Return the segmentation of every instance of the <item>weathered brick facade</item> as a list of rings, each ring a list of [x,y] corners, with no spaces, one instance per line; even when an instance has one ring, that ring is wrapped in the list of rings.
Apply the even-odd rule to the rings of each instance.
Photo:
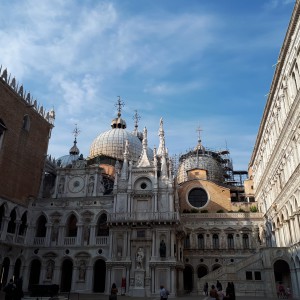
[[[0,119],[6,128],[4,133],[0,150],[0,197],[6,198],[22,205],[27,205],[29,197],[37,197],[39,190],[44,162],[47,152],[50,131],[52,126],[49,122],[7,84],[4,80],[0,80]]]

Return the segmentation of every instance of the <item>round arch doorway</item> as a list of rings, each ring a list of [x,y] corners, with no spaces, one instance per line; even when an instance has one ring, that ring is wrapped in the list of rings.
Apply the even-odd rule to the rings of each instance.
[[[31,286],[37,284],[39,284],[41,268],[41,264],[40,260],[36,259],[33,259],[30,266],[30,271],[29,280],[28,289],[31,290]]]
[[[106,273],[106,265],[104,260],[100,259],[99,259],[95,262],[94,267],[94,275],[93,292],[100,293],[104,293],[105,291]]]
[[[274,264],[273,266],[274,270],[274,274],[276,286],[278,286],[279,283],[282,283],[285,288],[289,287],[290,289],[291,287],[291,283],[290,268],[288,263],[284,260],[277,260]]]
[[[184,282],[184,290],[189,293],[190,292],[193,290],[193,268],[190,266],[186,266],[183,272]]]
[[[62,264],[61,275],[61,284],[60,291],[63,292],[70,292],[72,283],[73,264],[73,263],[71,260],[67,259],[65,259]]]

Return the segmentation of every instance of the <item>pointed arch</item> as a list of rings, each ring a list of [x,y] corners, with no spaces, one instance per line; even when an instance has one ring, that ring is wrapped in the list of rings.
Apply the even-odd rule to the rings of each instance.
[[[106,212],[104,212],[98,217],[97,224],[97,228],[96,235],[99,236],[109,236],[109,228],[107,224],[107,216]]]
[[[16,208],[15,208],[11,211],[10,215],[10,219],[8,223],[7,232],[9,233],[13,233],[11,234],[15,233],[16,227],[16,220],[17,216],[16,212]]]
[[[21,219],[21,223],[19,228],[19,232],[18,234],[22,236],[24,236],[26,234],[27,224],[27,211],[25,211],[22,216]]]
[[[47,220],[44,214],[43,214],[39,216],[36,222],[36,232],[35,236],[38,237],[46,237],[46,235],[47,227],[46,229]]]
[[[68,218],[67,220],[66,227],[66,237],[76,237],[77,235],[77,226],[78,220],[76,216],[72,213]]]

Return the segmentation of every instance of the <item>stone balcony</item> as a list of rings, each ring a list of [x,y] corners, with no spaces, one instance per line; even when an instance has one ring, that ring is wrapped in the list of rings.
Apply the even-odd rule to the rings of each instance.
[[[107,222],[110,224],[115,224],[119,223],[124,224],[132,224],[132,225],[144,223],[145,224],[170,224],[179,223],[180,220],[178,212],[132,212],[128,213],[113,213],[109,215],[108,214],[108,218]]]

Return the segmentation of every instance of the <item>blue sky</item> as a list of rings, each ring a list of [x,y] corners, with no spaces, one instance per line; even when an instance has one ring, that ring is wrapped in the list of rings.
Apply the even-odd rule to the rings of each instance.
[[[276,63],[292,12],[295,0],[287,0],[124,0],[112,1],[80,0],[22,1],[0,1],[0,63],[49,111],[53,106],[57,115],[49,146],[49,154],[57,158],[68,153],[74,138],[72,133],[77,123],[81,132],[78,138],[78,146],[84,157],[88,156],[91,143],[100,133],[109,129],[111,121],[116,115],[115,103],[120,95],[125,104],[121,114],[127,123],[128,130],[134,130],[133,114],[136,109],[141,117],[139,124],[140,132],[145,125],[148,130],[148,143],[150,147],[158,146],[158,131],[160,116],[164,119],[166,142],[170,155],[181,154],[196,145],[198,137],[196,129],[200,126],[203,130],[201,134],[203,146],[217,150],[228,147],[236,171],[247,169],[275,68]]]

